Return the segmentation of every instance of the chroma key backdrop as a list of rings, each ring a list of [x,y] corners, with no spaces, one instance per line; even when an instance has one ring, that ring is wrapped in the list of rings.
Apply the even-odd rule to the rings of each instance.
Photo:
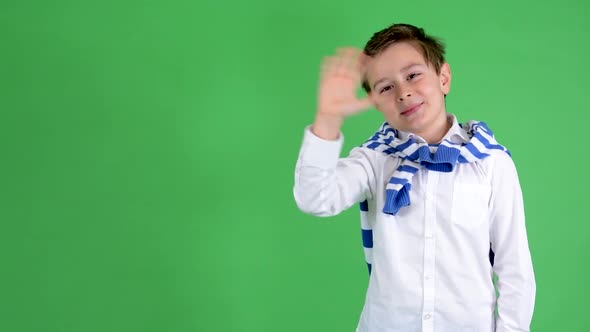
[[[590,22],[589,3],[580,0],[514,1],[281,1],[260,0],[34,1],[0,2],[0,264],[0,332],[96,332],[355,331],[369,281],[361,239],[358,206],[330,219],[315,217],[299,212],[293,198],[294,169],[305,127],[314,121],[320,62],[341,46],[363,47],[373,33],[393,23],[412,23],[445,40],[454,83],[446,105],[462,122],[473,119],[487,121],[501,143],[509,148],[518,170],[525,200],[528,233],[537,281],[537,302],[531,331],[589,331],[590,317],[587,311],[590,240],[588,142],[590,71],[588,63]],[[372,135],[384,118],[373,109],[345,121],[343,155]]]

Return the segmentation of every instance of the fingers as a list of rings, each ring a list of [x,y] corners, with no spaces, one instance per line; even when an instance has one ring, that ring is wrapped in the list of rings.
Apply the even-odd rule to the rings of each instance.
[[[351,48],[344,48],[337,51],[337,55],[339,62],[340,67],[338,69],[340,74],[345,74],[349,73],[354,70],[355,65],[358,55],[355,49]]]
[[[322,77],[324,77],[334,72],[334,63],[335,57],[331,56],[327,56],[323,58],[323,59],[321,67],[321,71]]]
[[[367,66],[370,59],[370,57],[363,52],[361,52],[358,57],[356,64],[356,70],[359,74],[364,75],[366,71]]]
[[[345,76],[357,79],[360,77],[364,61],[364,54],[362,50],[355,48],[350,47],[346,48],[342,48],[338,49],[336,55],[327,57],[325,57],[322,63],[322,69],[321,67],[322,76],[331,75]]]
[[[350,115],[359,113],[363,111],[365,111],[374,106],[375,104],[374,100],[369,96],[367,98],[360,100],[356,100],[355,102],[348,104],[346,109],[344,110],[347,115]]]

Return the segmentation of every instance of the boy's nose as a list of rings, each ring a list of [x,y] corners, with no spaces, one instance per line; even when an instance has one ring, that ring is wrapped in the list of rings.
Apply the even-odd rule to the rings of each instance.
[[[402,93],[399,98],[398,98],[400,102],[406,100],[404,99],[410,98],[412,94],[409,92],[405,93]]]

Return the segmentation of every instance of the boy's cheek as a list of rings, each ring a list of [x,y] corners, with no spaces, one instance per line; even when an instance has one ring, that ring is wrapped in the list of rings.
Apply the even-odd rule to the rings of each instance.
[[[391,113],[396,111],[394,106],[391,101],[383,100],[377,100],[374,105],[377,110],[382,113],[385,114]]]
[[[386,104],[386,102],[382,96],[376,95],[378,96],[373,96],[373,100],[375,108],[381,112],[383,112],[384,108],[384,107]]]
[[[375,104],[375,107],[380,113],[385,114],[386,114],[386,112],[382,106],[383,105],[377,104]]]

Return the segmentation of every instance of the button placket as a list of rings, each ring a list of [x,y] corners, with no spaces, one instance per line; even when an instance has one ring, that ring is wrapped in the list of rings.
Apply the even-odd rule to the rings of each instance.
[[[434,233],[436,222],[436,210],[435,197],[432,193],[436,192],[436,187],[438,183],[438,173],[428,171],[426,178],[425,203],[424,206],[425,210],[424,217],[424,251],[423,274],[423,331],[433,331],[434,328],[433,323],[434,301],[435,295],[435,282],[434,278],[435,268],[435,243]]]

